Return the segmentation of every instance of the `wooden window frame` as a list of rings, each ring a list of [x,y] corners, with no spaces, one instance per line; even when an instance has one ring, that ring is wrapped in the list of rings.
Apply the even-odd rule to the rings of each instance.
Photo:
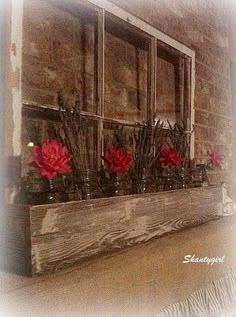
[[[187,129],[186,133],[190,134],[190,159],[194,159],[194,124],[195,118],[194,103],[195,81],[195,51],[171,37],[162,32],[140,19],[112,3],[106,0],[88,0],[88,2],[100,8],[103,13],[103,18],[105,15],[105,11],[113,15],[135,27],[140,30],[153,37],[152,47],[151,52],[151,63],[154,61],[155,64],[157,41],[160,41],[171,48],[171,47],[187,57],[190,64],[190,68],[188,83],[189,86],[185,88],[185,93],[188,94],[187,99],[189,115],[188,116]],[[156,109],[156,100],[155,96],[156,92],[156,74],[152,72],[151,79],[151,89],[152,94],[151,99],[151,104],[153,107],[151,110],[151,115]],[[128,124],[120,120],[113,120],[123,124]],[[104,98],[104,89],[102,92]],[[103,42],[105,39],[103,35]],[[104,76],[103,78],[103,85],[104,83]],[[103,32],[104,30],[104,24],[103,25]],[[102,22],[104,23],[104,17]],[[103,45],[103,51],[104,49],[104,43]],[[103,55],[104,57],[104,50]]]
[[[78,0],[76,1],[72,1],[74,5],[81,4],[97,12],[98,20],[98,26],[97,39],[98,43],[97,54],[97,108],[96,114],[91,112],[81,111],[81,115],[84,117],[90,118],[97,121],[97,159],[97,168],[100,169],[101,165],[101,158],[103,154],[103,130],[104,122],[116,123],[121,125],[132,126],[142,126],[142,123],[132,122],[123,120],[108,118],[104,117],[104,90],[105,74],[104,70],[105,64],[105,22],[106,14],[112,15],[126,25],[134,27],[150,39],[150,48],[148,66],[148,103],[150,118],[157,111],[156,98],[156,85],[157,77],[156,72],[158,42],[160,42],[170,50],[176,51],[184,56],[184,64],[188,64],[189,72],[186,73],[187,66],[184,70],[183,76],[188,76],[187,87],[183,87],[185,96],[184,107],[188,109],[187,120],[187,128],[186,133],[190,135],[190,151],[189,155],[190,159],[194,159],[194,101],[195,79],[195,52],[191,49],[153,27],[142,20],[106,0]],[[30,106],[32,110],[32,102],[23,101],[23,106]],[[46,109],[46,106],[40,106],[42,108]],[[52,110],[58,110],[55,106]],[[70,1],[68,3],[70,6]],[[35,104],[34,106],[39,106]]]

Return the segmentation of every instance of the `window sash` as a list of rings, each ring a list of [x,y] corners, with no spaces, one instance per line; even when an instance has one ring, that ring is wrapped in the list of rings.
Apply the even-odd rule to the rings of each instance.
[[[105,117],[104,112],[104,86],[105,80],[104,76],[105,62],[105,20],[107,12],[111,18],[117,19],[128,28],[135,28],[135,32],[139,32],[145,35],[150,41],[148,64],[148,78],[147,87],[148,99],[146,112],[148,113],[147,122],[154,124],[150,120],[158,110],[158,106],[156,102],[157,90],[157,55],[158,45],[177,54],[180,58],[181,70],[181,75],[183,78],[184,85],[181,87],[183,95],[181,114],[182,118],[187,121],[187,129],[186,133],[191,134],[190,147],[191,147],[190,158],[194,157],[194,136],[192,132],[193,128],[194,118],[193,97],[194,99],[194,83],[195,75],[194,71],[195,59],[195,54],[192,50],[157,30],[149,25],[112,4],[106,1],[94,0],[83,1],[79,0],[82,4],[97,12],[98,19],[97,42],[97,76],[96,80],[97,88],[97,106],[96,113],[82,111],[80,115],[97,121],[97,168],[100,169],[101,165],[101,157],[103,156],[104,144],[103,130],[104,126],[104,122],[109,122],[129,126],[143,126],[143,123]],[[23,101],[23,106],[27,113],[27,109],[31,111],[36,107],[27,101]],[[41,111],[46,110],[47,106],[38,105]],[[58,109],[50,107],[53,112]]]

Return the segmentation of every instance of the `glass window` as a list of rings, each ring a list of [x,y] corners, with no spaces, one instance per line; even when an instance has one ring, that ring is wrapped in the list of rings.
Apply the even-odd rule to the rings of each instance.
[[[97,113],[97,58],[98,40],[97,42],[98,19],[97,12],[85,6],[77,5],[74,7],[67,5],[67,7],[57,4],[53,4],[49,1],[43,1],[33,0],[25,2],[24,13],[23,57],[23,75],[22,80],[23,100],[30,102],[55,106],[56,102],[57,93],[59,89],[67,90],[69,94],[72,90],[79,90],[81,97],[81,110],[93,113]]]
[[[28,164],[32,159],[32,145],[41,144],[51,138],[58,137],[54,132],[60,128],[58,113],[56,109],[58,92],[61,88],[70,101],[71,96],[79,95],[79,105],[81,112],[82,129],[79,146],[81,163],[81,169],[100,169],[102,162],[102,156],[111,146],[125,146],[130,152],[134,154],[134,131],[147,124],[154,123],[150,119],[160,120],[172,124],[184,122],[187,131],[191,131],[191,58],[159,40],[153,35],[148,34],[126,21],[121,19],[90,3],[85,0],[83,4],[75,2],[65,2],[32,0],[25,1],[24,20],[22,80],[23,98],[26,111],[23,111],[22,138],[22,170],[24,176],[30,168]],[[119,135],[122,135],[125,144],[119,144]]]
[[[105,62],[104,109],[105,117],[110,118],[134,122],[144,122],[147,118],[147,110],[149,106],[148,93],[148,89],[149,63],[150,39],[146,37],[141,33],[126,26],[112,17],[106,15],[105,24]]]

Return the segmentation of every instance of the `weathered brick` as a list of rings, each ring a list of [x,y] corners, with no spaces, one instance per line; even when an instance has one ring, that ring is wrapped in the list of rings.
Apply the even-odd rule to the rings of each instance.
[[[26,57],[28,56],[32,56],[36,57],[40,60],[50,63],[50,52],[51,46],[50,37],[50,33],[47,33],[34,28],[34,25],[29,24],[25,23],[24,26],[24,34],[23,49],[23,53]]]
[[[195,135],[196,141],[207,141],[209,140],[208,129],[208,128],[204,126],[200,126],[196,124],[195,127]]]
[[[26,99],[28,101],[39,103],[39,104],[54,105],[56,100],[56,94],[52,91],[44,89],[40,89],[34,88],[30,85],[31,86],[27,86],[27,85],[23,83],[22,86],[22,94],[24,98],[22,99]]]
[[[207,142],[202,142],[196,141],[195,148],[195,152],[196,164],[206,164],[208,162],[209,158],[208,152],[210,152],[214,149],[213,148],[212,144],[211,144]]]
[[[96,113],[97,111],[96,89],[96,85],[94,81],[94,77],[91,75],[87,73],[83,73],[81,77],[81,73],[75,73],[75,82],[74,87],[80,92],[81,98],[81,108],[82,110],[91,112]]]
[[[209,113],[205,111],[197,110],[195,112],[195,120],[196,124],[199,123],[203,125],[206,125],[207,126],[209,122],[208,119],[209,121]]]

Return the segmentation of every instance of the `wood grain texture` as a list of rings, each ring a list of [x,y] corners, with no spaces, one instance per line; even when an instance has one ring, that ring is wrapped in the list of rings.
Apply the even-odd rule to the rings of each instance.
[[[5,214],[1,218],[1,246],[2,250],[1,255],[1,268],[4,270],[24,275],[31,275],[31,244],[30,223],[29,208],[28,206],[14,205],[8,205],[5,209]]]
[[[32,275],[48,273],[70,266],[87,258],[144,242],[167,233],[198,225],[218,217],[222,204],[222,187],[208,187],[167,192],[129,196],[106,198],[97,200],[85,201],[30,207],[30,215],[32,258]]]

